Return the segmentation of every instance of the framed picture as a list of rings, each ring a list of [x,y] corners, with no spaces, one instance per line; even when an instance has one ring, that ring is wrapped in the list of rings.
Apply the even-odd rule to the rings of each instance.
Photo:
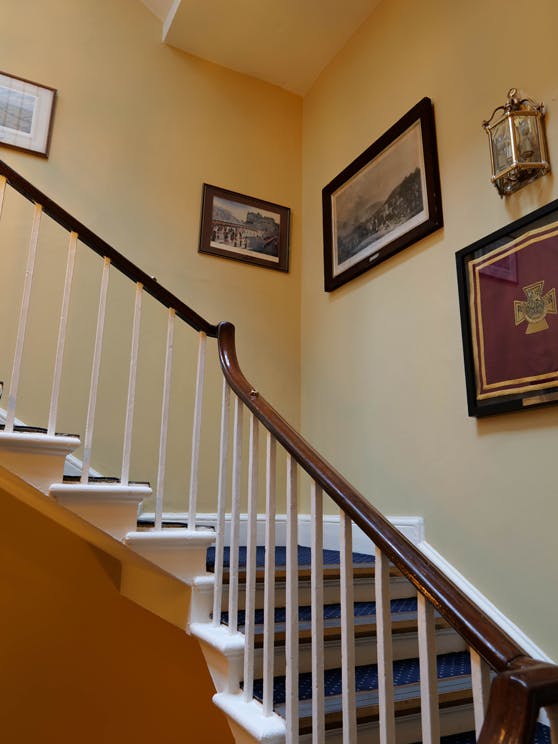
[[[558,402],[558,311],[556,294],[558,287],[558,199],[540,209],[459,251],[456,255],[468,407],[469,415],[478,417]]]
[[[289,268],[289,231],[290,209],[265,201],[213,186],[204,183],[199,252],[225,257],[269,268],[287,272]]]
[[[31,152],[44,157],[48,157],[56,92],[56,90],[0,71],[0,145]]]
[[[430,98],[424,98],[331,181],[322,191],[323,211],[325,291],[332,291],[441,227],[443,220],[433,107]]]

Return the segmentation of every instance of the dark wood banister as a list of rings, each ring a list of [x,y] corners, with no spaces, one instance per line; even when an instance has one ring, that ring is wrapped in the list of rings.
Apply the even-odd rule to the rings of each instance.
[[[135,282],[140,282],[148,293],[168,308],[174,308],[178,317],[197,331],[218,339],[221,367],[230,386],[244,403],[302,467],[440,612],[457,631],[486,661],[498,674],[492,685],[486,718],[478,740],[479,744],[531,744],[538,710],[542,707],[558,705],[558,666],[534,660],[490,619],[324,459],[278,413],[251,385],[241,371],[236,354],[234,325],[226,322],[213,326],[40,191],[0,159],[0,176],[5,176],[12,187],[29,200],[42,206],[44,212],[64,228],[77,233],[81,242],[103,257],[109,257],[113,266]]]
[[[465,640],[499,675],[492,686],[486,719],[478,741],[482,744],[501,742],[526,744],[532,740],[537,713],[541,706],[558,703],[558,666],[535,661],[489,617],[484,613],[312,447],[252,386],[241,371],[236,354],[234,325],[225,322],[218,325],[218,342],[221,367],[230,386],[247,407],[305,471],[363,531],[448,621]],[[509,705],[512,698],[517,704]]]
[[[5,176],[8,182],[13,188],[30,201],[41,205],[44,213],[68,231],[77,233],[80,241],[100,256],[109,258],[112,265],[135,283],[141,283],[146,292],[168,308],[174,308],[176,315],[197,331],[206,333],[210,337],[217,337],[217,327],[212,325],[151,277],[62,208],[0,159],[0,176]]]

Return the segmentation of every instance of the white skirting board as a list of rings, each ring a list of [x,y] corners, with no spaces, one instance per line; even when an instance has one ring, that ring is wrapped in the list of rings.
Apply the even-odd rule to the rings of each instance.
[[[388,517],[389,521],[396,527],[415,545],[422,541],[424,536],[422,517]],[[340,542],[340,517],[336,515],[324,515],[324,549],[338,550]],[[299,516],[298,529],[298,544],[304,546],[311,546],[311,516],[303,513]],[[353,552],[374,553],[373,544],[357,526],[353,524]],[[275,519],[276,529],[275,539],[278,546],[286,546],[286,533],[287,523],[285,514],[278,514]],[[216,529],[217,519],[217,514],[202,513],[197,515],[196,526]],[[262,546],[265,541],[265,514],[257,514],[257,543]],[[163,522],[188,522],[188,515],[185,511],[178,513],[163,513]],[[247,515],[243,513],[240,517],[240,544],[246,544],[247,528]],[[229,544],[231,514],[225,514],[225,543]],[[154,521],[154,512],[142,512],[139,520]]]
[[[516,625],[506,616],[483,594],[472,584],[429,543],[423,540],[416,545],[422,553],[435,565],[470,599],[505,632],[533,658],[550,663],[557,663],[546,654]],[[549,727],[550,723],[545,711],[540,712],[539,721]]]

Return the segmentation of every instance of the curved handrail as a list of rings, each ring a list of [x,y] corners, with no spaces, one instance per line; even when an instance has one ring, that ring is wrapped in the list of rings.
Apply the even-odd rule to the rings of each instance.
[[[212,325],[168,290],[158,283],[155,278],[151,277],[76,219],[10,167],[4,161],[0,160],[0,176],[5,176],[8,182],[13,188],[30,201],[41,205],[44,213],[68,231],[77,233],[80,241],[86,245],[100,256],[109,258],[112,265],[135,283],[141,283],[146,292],[168,308],[172,308],[176,311],[176,315],[198,332],[203,332],[208,336],[217,337],[217,327]]]
[[[513,731],[516,726],[528,736],[533,734],[537,710],[540,705],[558,701],[558,666],[533,661],[517,643],[512,639],[433,564],[314,449],[249,383],[239,365],[236,352],[234,325],[225,321],[218,326],[218,343],[221,366],[227,381],[235,393],[296,461],[399,569],[406,577],[438,610],[467,642],[499,674],[498,681],[491,694],[492,709],[488,711],[483,730],[483,742],[496,741],[494,733],[499,725],[502,731],[502,721],[497,719],[504,707],[508,719],[507,730]],[[525,695],[524,706],[517,706],[513,711],[504,704],[502,697],[525,684],[528,691],[539,690],[538,695],[532,694]],[[516,742],[529,740],[513,737]]]

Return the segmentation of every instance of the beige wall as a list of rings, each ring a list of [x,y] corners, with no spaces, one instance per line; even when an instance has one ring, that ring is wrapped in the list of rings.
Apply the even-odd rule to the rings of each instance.
[[[181,744],[187,740],[202,744],[233,742],[226,719],[212,704],[214,688],[197,641],[121,596],[117,588],[119,578],[117,562],[10,496],[8,492],[1,492],[3,520],[10,526],[0,543],[0,612],[2,630],[0,640],[0,736],[12,744],[74,744],[117,744],[121,742]]]
[[[558,196],[554,176],[548,176],[508,199],[501,201],[488,179],[489,158],[486,137],[480,126],[513,85],[546,103],[551,162],[558,167],[558,92],[555,29],[558,22],[558,8],[553,0],[542,0],[532,17],[520,1],[476,0],[469,2],[385,0],[323,74],[304,101],[302,344],[302,430],[384,513],[424,515],[428,540],[553,658],[558,659],[556,575],[556,528],[558,521],[556,482],[556,442],[558,407],[478,420],[467,416],[454,254],[457,250]],[[445,227],[332,294],[323,293],[322,257],[321,188],[423,96],[430,96],[435,108]]]
[[[161,24],[139,0],[54,0],[38,3],[27,0],[7,0],[1,5],[0,42],[3,70],[59,89],[49,160],[1,148],[0,157],[213,323],[227,319],[238,325],[239,356],[247,374],[293,420],[298,421],[299,397],[301,99],[280,89],[189,56],[161,43]],[[202,189],[204,181],[292,208],[291,271],[287,274],[197,253]],[[18,416],[28,423],[41,424],[47,415],[53,346],[57,330],[58,294],[64,277],[65,239],[61,232],[44,227],[39,246],[40,271],[35,281]],[[108,327],[104,349],[93,465],[106,474],[119,474],[133,293],[117,275],[110,278]],[[84,251],[79,251],[59,429],[82,434],[101,266]],[[145,464],[157,452],[166,316],[146,301],[140,362],[134,477],[156,481],[156,468]],[[185,349],[194,334],[177,331],[173,415],[167,479],[168,506],[183,511],[189,447],[189,433],[195,348]],[[13,249],[1,283],[2,318],[15,317],[13,303],[20,297],[29,222],[24,223],[22,239],[15,241],[10,227],[21,214],[10,198],[0,240]],[[4,359],[0,379],[8,380],[15,330],[3,324]],[[202,494],[213,493],[212,462],[203,462]],[[221,396],[216,374],[210,369],[210,381]],[[216,438],[215,426],[206,431],[207,440]],[[215,343],[210,342],[210,357],[215,358]]]

